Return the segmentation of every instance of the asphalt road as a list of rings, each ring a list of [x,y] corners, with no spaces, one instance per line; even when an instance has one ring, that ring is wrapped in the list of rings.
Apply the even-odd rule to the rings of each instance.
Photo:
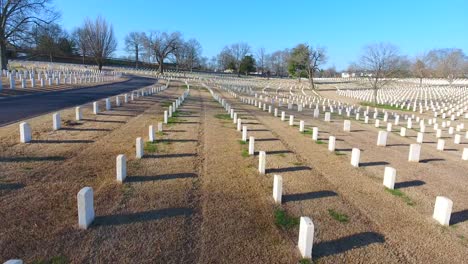
[[[113,84],[96,86],[63,91],[54,92],[7,98],[0,100],[0,126],[4,126],[22,120],[62,109],[80,105],[95,101],[104,98],[138,89],[155,83],[157,81],[151,78],[131,76],[129,81]]]

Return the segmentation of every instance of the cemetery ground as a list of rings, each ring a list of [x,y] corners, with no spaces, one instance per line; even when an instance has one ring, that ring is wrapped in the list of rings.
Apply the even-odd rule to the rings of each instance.
[[[0,228],[0,261],[21,257],[26,263],[55,260],[65,263],[296,263],[302,260],[297,248],[299,216],[310,216],[316,225],[312,259],[319,263],[462,263],[467,253],[468,235],[466,182],[464,173],[468,167],[456,154],[464,147],[447,142],[447,151],[438,152],[431,142],[422,146],[421,163],[408,163],[408,145],[414,141],[416,130],[409,130],[406,138],[390,133],[387,147],[376,147],[377,127],[352,120],[351,132],[343,132],[343,117],[333,114],[331,122],[324,122],[322,113],[317,120],[310,111],[296,112],[281,106],[279,110],[295,116],[295,127],[259,108],[242,103],[230,94],[213,86],[207,85],[227,100],[248,128],[248,135],[255,137],[255,154],[250,156],[247,151],[249,142],[241,142],[241,134],[221,106],[199,82],[191,83],[190,94],[153,143],[148,142],[148,127],[162,121],[162,112],[186,90],[181,82],[172,81],[168,89],[94,115],[90,103],[82,107],[83,120],[75,122],[73,109],[61,110],[62,128],[53,132],[51,114],[39,116],[28,120],[33,130],[33,141],[27,145],[18,142],[18,123],[0,128],[0,215],[4,216]],[[77,224],[76,193],[85,186],[93,187],[96,218],[88,230],[79,229]],[[448,195],[454,202],[453,226],[441,227],[431,217],[435,195]],[[382,187],[383,167],[391,164],[398,172],[396,190],[391,192]],[[120,154],[126,154],[128,175],[123,184],[115,180],[115,158]],[[274,173],[283,177],[283,202],[278,206],[271,197]],[[354,168],[349,164],[350,150],[353,146],[361,149],[361,168]],[[145,140],[145,156],[141,159],[135,159],[135,140],[139,136]],[[267,152],[266,175],[260,175],[257,169],[259,150]],[[329,134],[337,137],[336,152],[328,152],[327,147]],[[319,128],[319,141],[313,141],[310,134],[312,125]],[[297,125],[303,119],[306,125],[306,133],[299,133]],[[437,141],[430,129],[425,136],[425,142]]]

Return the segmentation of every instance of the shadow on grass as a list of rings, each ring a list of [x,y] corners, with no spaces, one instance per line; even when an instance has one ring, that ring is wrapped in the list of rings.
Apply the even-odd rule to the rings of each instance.
[[[122,121],[108,120],[102,120],[86,119],[81,119],[81,121],[97,122],[104,123],[126,123],[126,121]]]
[[[344,237],[334,240],[321,242],[313,246],[313,258],[319,258],[333,255],[340,254],[352,249],[365,247],[372,244],[377,243],[384,243],[385,239],[383,235],[375,232],[364,232]]]
[[[257,139],[256,137],[255,141],[261,142],[262,141],[279,141],[279,139],[275,138],[259,138]]]
[[[198,140],[192,139],[159,139],[155,141],[159,142],[198,142]]]
[[[283,198],[283,202],[287,202],[298,201],[315,199],[333,196],[337,196],[337,193],[336,193],[332,191],[324,190],[326,191],[320,191],[304,193],[292,194],[284,195]]]
[[[126,178],[127,183],[128,182],[142,182],[155,181],[166,180],[177,179],[192,178],[196,178],[198,174],[192,173],[178,173],[176,174],[166,174],[154,176],[131,176]]]
[[[445,159],[439,158],[433,158],[431,159],[426,159],[420,160],[420,163],[429,163],[439,161],[445,161]]]
[[[425,184],[425,182],[420,180],[411,180],[413,181],[409,181],[396,183],[395,184],[394,188],[397,189],[412,187],[421,186]]]
[[[468,220],[468,210],[462,210],[464,211],[455,212],[451,214],[450,221],[450,225],[454,225],[459,223],[464,222]]]
[[[268,169],[267,168],[266,173],[274,173],[289,172],[298,171],[307,170],[311,170],[311,168],[307,166],[298,166],[296,167],[292,167],[280,168]]]
[[[51,161],[61,161],[65,160],[65,157],[57,156],[51,156],[49,157],[0,157],[0,162],[32,162]]]
[[[62,128],[59,130],[72,131],[111,131],[111,129],[107,129],[91,128],[70,128],[66,127],[68,128]]]
[[[144,155],[143,159],[144,158],[171,158],[188,157],[193,157],[197,156],[197,153],[181,153],[177,154],[163,154],[157,155],[159,154],[153,155],[154,154]]]
[[[123,225],[128,224],[139,222],[145,222],[158,220],[166,218],[181,216],[189,216],[193,214],[193,209],[189,208],[165,208],[167,209],[152,210],[143,212],[123,214],[110,215],[104,216],[100,216],[96,217],[93,226]]]
[[[0,183],[0,191],[5,190],[17,190],[25,187],[25,185],[20,183]]]
[[[375,162],[367,162],[359,163],[359,166],[362,167],[380,166],[384,165],[388,165],[390,163],[383,161],[379,161]]]
[[[95,141],[93,140],[31,140],[30,143],[35,143],[52,144],[60,144],[77,143],[92,143]]]

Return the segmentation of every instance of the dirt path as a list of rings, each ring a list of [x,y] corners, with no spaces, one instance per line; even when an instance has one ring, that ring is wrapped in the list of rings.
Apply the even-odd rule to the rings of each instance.
[[[411,262],[409,263],[435,262],[439,263],[450,262],[461,263],[467,251],[466,245],[452,234],[448,233],[446,229],[438,226],[430,219],[430,214],[422,218],[415,209],[408,206],[402,201],[384,191],[380,181],[376,182],[375,178],[369,177],[369,173],[362,169],[354,169],[350,166],[348,157],[341,157],[328,153],[325,147],[320,147],[311,141],[310,136],[300,135],[296,127],[292,128],[266,112],[262,112],[252,106],[238,105],[236,99],[236,108],[246,109],[259,120],[269,130],[273,131],[278,138],[302,160],[316,171],[331,187],[330,191],[334,191],[340,197],[347,202],[347,207],[351,219],[348,224],[360,226],[366,230],[362,232],[377,232],[380,236],[380,242],[391,252],[389,256],[394,255],[398,258],[389,258],[388,261]],[[321,244],[333,245],[334,250],[330,251],[334,257],[350,260],[361,261],[366,258],[371,262],[378,262],[384,258],[387,263],[387,257],[381,258],[375,250],[370,250],[363,254],[356,254],[354,249],[348,251],[353,245],[364,246],[364,250],[369,247],[365,242],[373,239],[359,237],[356,233],[348,235],[352,237],[357,235],[357,239],[353,240],[341,235],[336,236],[333,241],[322,237],[327,235],[320,227],[332,225],[331,220],[322,221],[311,213],[316,211],[312,210],[308,214],[316,221],[319,228],[317,235],[319,241],[315,248],[314,254],[321,256]],[[334,228],[329,231],[335,233],[342,228]],[[296,214],[300,213],[299,210],[287,209]],[[362,219],[356,218],[354,214],[363,215]],[[307,205],[307,209],[314,205]],[[307,183],[306,186],[315,186]],[[329,260],[320,258],[326,262]]]

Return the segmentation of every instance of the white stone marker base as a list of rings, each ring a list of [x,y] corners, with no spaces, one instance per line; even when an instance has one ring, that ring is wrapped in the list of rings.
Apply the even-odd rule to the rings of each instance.
[[[408,161],[413,162],[419,162],[420,158],[420,154],[421,146],[418,144],[412,144],[410,145]]]
[[[94,205],[93,189],[90,187],[84,187],[79,191],[77,195],[78,213],[78,223],[79,227],[83,229],[87,229],[94,219],[95,218]]]
[[[23,122],[19,124],[20,128],[20,142],[22,143],[26,143],[30,142],[32,138],[31,129],[28,123],[27,122]]]
[[[299,236],[298,243],[298,247],[302,257],[310,259],[312,256],[312,250],[314,235],[314,225],[312,221],[309,217],[301,217],[300,220]]]
[[[259,154],[259,165],[258,169],[260,174],[265,174],[266,160],[266,152],[264,151],[260,151]]]
[[[324,121],[326,122],[330,122],[331,120],[331,116],[330,112],[326,112],[325,114]]]
[[[163,132],[163,123],[162,122],[158,122],[158,132]]]
[[[281,204],[282,202],[282,176],[278,175],[274,175],[273,193],[273,197],[274,201],[278,204]]]
[[[141,137],[137,137],[139,138],[136,138],[136,157],[137,159],[141,159],[144,155],[144,145],[143,141]]]
[[[452,209],[453,203],[451,200],[446,197],[441,196],[437,196],[434,209],[433,218],[437,221],[442,225],[447,226],[449,226]]]
[[[121,154],[117,156],[116,161],[116,177],[117,181],[122,182],[124,181],[127,175],[126,162],[126,156],[123,154]]]
[[[394,189],[394,187],[396,179],[396,169],[395,169],[391,167],[385,167],[383,185],[389,189]]]
[[[351,161],[351,165],[355,167],[359,167],[360,153],[360,149],[356,148],[353,148],[352,151]]]

